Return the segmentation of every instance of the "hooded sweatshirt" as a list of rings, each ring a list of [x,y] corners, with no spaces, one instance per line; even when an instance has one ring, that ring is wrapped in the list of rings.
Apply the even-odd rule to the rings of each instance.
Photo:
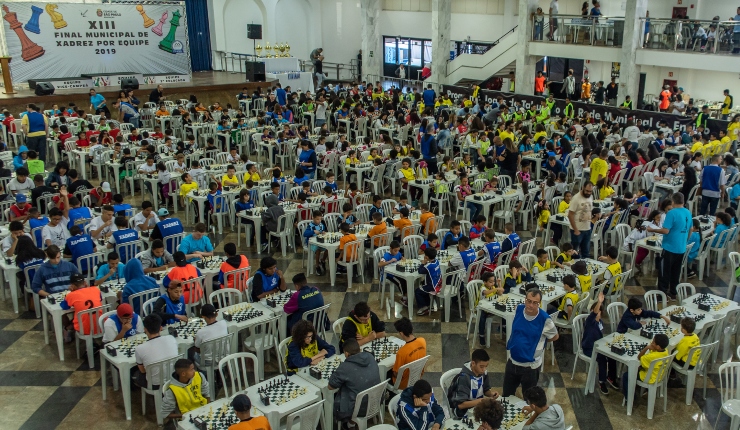
[[[26,164],[27,160],[28,159],[23,159],[21,154],[24,153],[28,153],[28,149],[25,145],[21,145],[18,151],[18,155],[14,156],[13,159],[13,166],[14,170],[18,170],[17,169],[22,167]]]
[[[58,265],[53,265],[47,261],[42,264],[35,272],[31,287],[33,292],[37,294],[42,289],[51,294],[62,292],[68,290],[70,283],[70,276],[79,272],[76,266],[66,260],[61,260]]]
[[[362,351],[349,357],[337,367],[329,380],[329,386],[339,389],[334,398],[334,413],[337,420],[345,420],[351,417],[353,412],[357,394],[374,386],[380,383],[380,378],[378,365],[373,355],[368,352]],[[360,415],[365,414],[367,407],[367,398],[361,404]]]
[[[523,430],[562,430],[565,428],[564,419],[564,413],[561,406],[556,404],[550,406],[535,419],[532,424],[523,426]]]
[[[470,367],[470,361],[463,366],[460,375],[456,377],[457,381],[454,391],[451,395],[451,407],[457,409],[459,404],[471,400],[482,398],[486,392],[491,389],[489,378],[486,372],[480,376],[475,376]]]
[[[430,428],[436,423],[441,427],[445,418],[445,414],[442,408],[432,395],[431,399],[428,405],[420,407],[415,407],[413,396],[413,387],[407,387],[401,394],[396,414],[394,418],[397,426],[399,430],[426,430]]]
[[[148,290],[160,288],[154,279],[144,274],[142,263],[137,259],[131,259],[125,264],[124,273],[126,284],[122,292],[121,303],[128,303],[129,296]],[[132,304],[135,313],[140,314],[140,304],[138,301]]]

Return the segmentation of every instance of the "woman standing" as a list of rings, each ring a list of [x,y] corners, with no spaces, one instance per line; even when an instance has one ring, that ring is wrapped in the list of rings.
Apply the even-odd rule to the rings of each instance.
[[[512,185],[515,181],[515,175],[520,162],[520,155],[512,139],[507,137],[502,141],[505,148],[498,158],[500,166],[500,174],[503,175],[510,176]]]
[[[90,99],[90,109],[94,111],[96,115],[100,115],[101,113],[105,114],[106,118],[110,118],[110,112],[106,104],[105,97],[101,94],[97,94],[96,89],[91,89],[89,93]]]

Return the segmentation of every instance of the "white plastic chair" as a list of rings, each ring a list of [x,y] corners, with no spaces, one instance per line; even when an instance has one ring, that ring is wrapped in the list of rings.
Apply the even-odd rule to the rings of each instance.
[[[466,272],[465,268],[455,271],[446,273],[442,275],[443,279],[442,280],[443,284],[441,292],[441,299],[444,300],[445,316],[445,321],[450,322],[450,317],[452,301],[452,297],[458,297],[458,305],[460,317],[462,318],[461,289],[462,284],[465,280]],[[432,299],[438,296],[433,295]]]
[[[462,370],[462,368],[453,368],[443,373],[443,374],[440,378],[440,385],[443,391],[444,395],[443,401],[446,402],[448,397],[448,391],[451,384],[455,376],[459,374]]]
[[[341,257],[336,263],[338,266],[345,267],[347,274],[347,278],[348,288],[352,288],[352,281],[354,270],[358,270],[364,284],[364,258],[362,258],[363,252],[363,240],[356,240],[345,244],[345,247]]]
[[[680,283],[677,287],[677,299],[679,304],[681,305],[685,299],[696,294],[696,290],[694,285],[689,283]]]
[[[712,353],[718,346],[718,340],[712,343],[691,348],[688,353],[684,365],[680,365],[674,361],[671,365],[676,372],[687,377],[686,386],[686,396],[685,401],[686,405],[691,405],[696,381],[696,376],[700,375],[704,377],[703,394],[703,398],[706,398],[706,393],[708,376],[707,372],[708,360]],[[698,359],[693,369],[690,369],[690,363],[698,353]]]
[[[659,290],[652,290],[645,293],[644,297],[646,309],[657,312],[661,309],[667,307],[667,297],[665,293]]]
[[[740,265],[740,253],[736,252],[729,252],[729,258],[732,264],[730,272],[730,281],[728,286],[727,299],[734,299],[736,289],[740,283],[737,279],[735,275],[735,271]]]
[[[315,430],[317,427],[322,416],[323,410],[323,404],[325,400],[321,400],[294,412],[287,416],[286,423],[286,430]],[[297,426],[295,425],[297,420]]]
[[[264,380],[264,365],[265,359],[269,361],[269,349],[274,348],[277,355],[278,353],[278,324],[280,316],[273,316],[267,320],[250,327],[250,335],[244,339],[244,347],[250,349],[254,349],[259,360],[259,372],[260,380]],[[267,356],[264,355],[267,351]]]
[[[740,426],[740,362],[729,362],[721,365],[719,369],[720,383],[720,390],[722,405],[719,411],[729,416],[731,420],[729,430],[737,430]],[[714,428],[716,429],[721,414],[718,413],[717,419],[715,423]]]
[[[468,323],[466,340],[470,338],[471,330],[474,331],[474,324],[478,324],[477,315],[476,302],[480,300],[481,285],[482,287],[484,281],[478,280],[473,280],[467,283],[466,289],[470,313],[470,317]],[[492,331],[492,324],[495,318],[494,316],[490,315],[486,319],[486,331],[485,335],[486,341],[486,348],[490,348],[490,339]],[[499,327],[501,326],[500,319],[499,321]]]
[[[404,257],[408,259],[414,259],[418,257],[419,249],[424,240],[423,236],[417,235],[409,235],[403,238]]]
[[[250,365],[249,360],[251,360],[251,366],[253,370],[254,383],[259,382],[259,370],[258,359],[254,354],[246,352],[239,352],[223,357],[218,364],[219,370],[224,386],[225,397],[230,397],[229,391],[235,394],[245,390],[249,387],[248,372]]]
[[[312,323],[316,332],[316,335],[326,340],[326,322],[328,321],[328,317],[327,312],[331,305],[331,303],[327,303],[327,304],[309,311],[305,311],[302,316],[302,320],[308,321]]]
[[[381,423],[383,423],[384,417],[382,404],[388,380],[386,380],[357,394],[353,413],[350,420],[356,423],[357,430],[367,430],[368,426],[368,421],[373,418],[379,418]],[[359,416],[361,410],[362,404],[366,399],[367,408],[363,417]]]
[[[341,334],[343,326],[348,317],[343,317],[337,319],[332,325],[332,331],[334,335],[333,344],[337,349],[335,350],[339,351],[339,347],[341,340]]]
[[[590,367],[591,357],[584,354],[581,344],[585,322],[588,315],[582,314],[574,317],[572,321],[572,335],[576,343],[576,352],[574,358],[573,370],[572,372],[571,379],[573,381],[577,364],[579,358]],[[584,395],[588,394],[588,385],[584,389]],[[594,350],[592,354],[596,353]]]
[[[421,377],[425,367],[426,363],[430,357],[429,355],[405,364],[399,368],[395,383],[391,384],[389,380],[387,389],[394,394],[399,394],[407,387],[413,386]],[[400,387],[404,374],[408,374],[408,381],[406,387]]]
[[[94,339],[102,338],[104,333],[97,323],[100,316],[105,313],[110,311],[111,305],[106,303],[105,305],[79,311],[76,316],[79,330],[75,330],[75,343],[77,358],[80,359],[80,340],[84,341],[87,353],[88,364],[91,369],[95,368],[93,343]],[[84,333],[85,326],[84,321],[87,321],[88,334]]]
[[[220,365],[221,360],[228,356],[231,353],[236,350],[237,332],[233,332],[224,336],[209,340],[202,343],[200,349],[200,356],[201,360],[198,368],[202,370],[205,368],[207,380],[212,382],[209,386],[210,399],[216,399],[217,391],[216,393],[215,373],[216,367]]]
[[[269,231],[269,239],[273,237],[279,238],[283,257],[286,257],[288,245],[292,245],[295,250],[295,246],[293,242],[294,235],[292,225],[294,213],[287,213],[280,216],[277,221],[277,232]],[[272,240],[268,240],[268,254],[271,253],[271,246]]]
[[[133,294],[128,297],[128,303],[136,310],[138,309],[140,314],[144,309],[144,303],[152,299],[156,299],[161,295],[158,289],[154,288],[153,289],[142,291],[143,292]]]
[[[734,229],[728,229],[721,232],[718,237],[710,243],[710,254],[714,253],[714,259],[716,262],[716,270],[719,271],[720,269],[720,264],[724,269],[724,255],[727,250],[729,246],[729,237],[734,233]],[[716,246],[714,245],[716,242]]]
[[[621,302],[615,302],[607,305],[607,314],[609,318],[610,327],[612,333],[616,333],[618,325],[624,313],[628,308],[626,304]]]
[[[675,357],[676,353],[668,356],[652,360],[646,372],[645,381],[641,381],[639,378],[636,380],[635,395],[637,395],[637,387],[648,388],[648,396],[647,415],[648,419],[652,419],[657,395],[659,390],[664,399],[664,413],[667,409],[667,404],[668,398],[667,387],[668,375],[670,372],[672,362]],[[651,380],[654,374],[657,377],[653,383],[645,382]],[[623,404],[627,401],[625,397]]]

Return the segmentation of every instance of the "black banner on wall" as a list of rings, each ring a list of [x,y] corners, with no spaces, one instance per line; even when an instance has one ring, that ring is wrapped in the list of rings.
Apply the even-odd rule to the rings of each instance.
[[[657,128],[661,120],[665,120],[668,127],[674,130],[678,129],[685,130],[686,125],[693,122],[690,117],[652,111],[619,109],[611,106],[591,104],[572,101],[576,116],[582,116],[588,111],[596,121],[602,118],[606,121],[624,124],[631,118],[652,129]],[[508,106],[513,106],[516,101],[520,101],[526,110],[531,106],[538,106],[545,97],[487,90],[480,90],[478,96],[485,101],[492,102],[502,97]],[[462,87],[445,85],[442,90],[456,103],[464,96],[470,97],[473,89]],[[708,119],[706,133],[727,129],[729,122],[715,119]],[[565,100],[556,98],[551,115],[563,116],[563,112],[566,105]]]

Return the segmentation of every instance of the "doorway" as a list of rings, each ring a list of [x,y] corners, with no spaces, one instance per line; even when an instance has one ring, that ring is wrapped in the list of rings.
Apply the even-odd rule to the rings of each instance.
[[[672,89],[675,87],[677,87],[677,82],[676,80],[672,80],[664,79],[663,84],[661,88],[661,92],[663,87],[664,89],[667,84],[671,90]]]
[[[685,7],[673,7],[672,12],[672,18],[682,17],[687,17],[688,9]]]

